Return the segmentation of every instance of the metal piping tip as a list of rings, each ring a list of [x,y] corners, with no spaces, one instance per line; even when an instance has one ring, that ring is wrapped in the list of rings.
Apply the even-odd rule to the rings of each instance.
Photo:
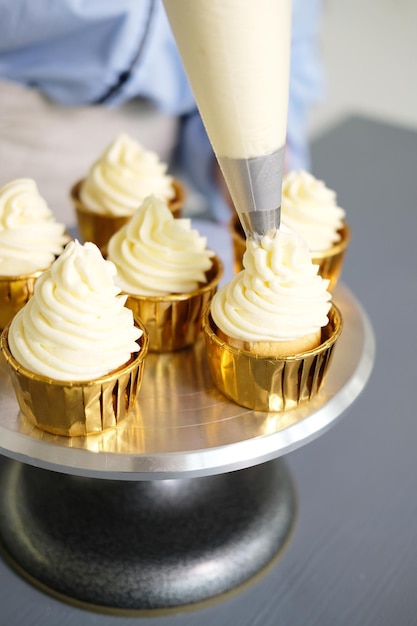
[[[276,232],[280,227],[282,183],[284,164],[285,148],[283,145],[279,150],[263,156],[246,159],[234,159],[226,157],[217,158],[246,236],[259,239],[266,234]]]
[[[239,214],[240,221],[247,237],[251,237],[258,241],[262,237],[267,234],[273,235],[278,230],[280,223],[280,219],[281,207],[279,206],[278,208],[269,210],[253,211]]]

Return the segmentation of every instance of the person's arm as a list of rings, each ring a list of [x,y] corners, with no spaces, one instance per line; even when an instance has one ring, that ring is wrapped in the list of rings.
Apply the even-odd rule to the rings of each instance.
[[[176,153],[176,166],[183,172],[187,182],[205,199],[206,210],[212,218],[221,223],[228,223],[231,215],[231,206],[226,186],[199,113],[196,108],[192,113],[182,117],[178,149]]]
[[[181,117],[183,121],[178,148],[179,162],[190,181],[207,200],[213,216],[219,221],[229,221],[230,211],[214,155],[203,126],[160,0],[120,0],[116,3],[103,3],[98,0],[80,4],[77,0],[62,0],[52,4],[47,0],[13,0],[0,0],[0,77],[36,87],[51,98],[65,105],[96,104],[115,106],[136,97],[148,98],[162,112]],[[307,128],[308,111],[321,89],[321,74],[318,59],[318,26],[322,0],[293,0],[293,25],[290,94],[288,124],[287,166],[291,169],[309,167]]]
[[[323,90],[323,69],[320,57],[320,46],[319,33],[322,12],[323,0],[293,0],[292,32],[291,45],[291,63],[286,156],[287,164],[287,170],[311,169],[308,131],[309,113],[313,105],[320,100]]]
[[[83,105],[98,104],[116,106],[136,97],[148,99],[162,112],[179,116],[192,110],[195,104],[160,0],[119,0],[114,3],[97,0],[81,3],[77,0],[61,0],[54,2],[47,0],[0,0],[0,78],[36,88],[53,100],[64,105]]]

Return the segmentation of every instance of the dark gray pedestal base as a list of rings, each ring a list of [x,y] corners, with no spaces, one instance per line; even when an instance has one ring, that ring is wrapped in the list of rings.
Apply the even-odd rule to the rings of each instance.
[[[22,464],[16,461],[3,460],[0,466],[0,535],[6,552],[22,571],[52,593],[90,607],[119,612],[178,608],[210,599],[238,587],[251,579],[274,559],[288,539],[294,522],[296,505],[293,485],[282,461],[276,460],[237,472],[201,478],[138,482],[86,478],[57,473]]]

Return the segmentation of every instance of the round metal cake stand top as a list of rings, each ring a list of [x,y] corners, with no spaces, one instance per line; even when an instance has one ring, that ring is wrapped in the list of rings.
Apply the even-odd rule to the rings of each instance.
[[[80,438],[68,438],[47,434],[34,427],[20,414],[4,360],[0,356],[0,453],[28,464],[65,473],[116,480],[145,480],[205,476],[246,468],[281,456],[309,442],[330,427],[353,402],[365,386],[373,366],[375,347],[373,331],[366,313],[350,291],[342,284],[333,296],[343,315],[343,330],[334,351],[333,360],[321,391],[314,400],[290,411],[278,413],[262,413],[241,407],[223,397],[214,387],[208,369],[202,337],[191,349],[165,354],[148,354],[136,411],[116,428],[97,435]]]
[[[206,363],[203,342],[199,341],[193,348],[172,354],[148,355],[137,412],[112,431],[80,439],[50,436],[32,427],[19,413],[4,361],[0,371],[0,450],[5,455],[0,461],[0,542],[5,558],[27,579],[52,595],[85,608],[119,614],[140,614],[181,610],[187,605],[197,607],[247,585],[273,564],[289,541],[296,517],[296,491],[281,456],[318,436],[339,418],[366,385],[374,359],[374,335],[366,315],[349,290],[342,286],[334,296],[344,318],[344,327],[322,390],[314,401],[286,413],[261,413],[248,410],[227,401],[213,388]]]

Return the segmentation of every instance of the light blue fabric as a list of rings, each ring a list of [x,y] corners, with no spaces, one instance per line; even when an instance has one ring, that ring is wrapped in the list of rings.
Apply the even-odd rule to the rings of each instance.
[[[208,197],[216,220],[227,220],[230,214],[213,180],[213,153],[195,106],[194,100],[160,0],[4,0],[0,0],[0,78],[35,87],[52,99],[63,105],[76,105],[100,102],[108,106],[116,106],[137,96],[151,100],[159,110],[165,113],[181,116],[183,121],[178,152],[182,166],[198,189]],[[307,137],[307,112],[321,91],[322,81],[317,47],[317,36],[322,0],[293,0],[292,54],[288,133],[287,166],[292,169],[310,166]]]
[[[287,153],[289,169],[310,169],[311,165],[308,141],[308,114],[312,106],[318,103],[323,96],[324,90],[324,74],[319,52],[319,37],[323,0],[293,0],[293,8],[291,54],[290,91],[287,131]]]

